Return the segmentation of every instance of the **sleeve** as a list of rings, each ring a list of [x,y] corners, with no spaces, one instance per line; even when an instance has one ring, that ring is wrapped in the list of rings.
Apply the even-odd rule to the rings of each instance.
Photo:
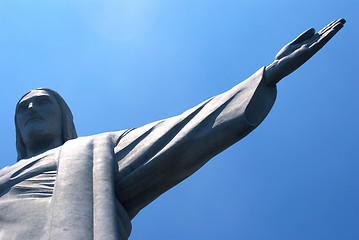
[[[266,86],[263,80],[264,66],[249,78],[223,94],[213,97],[177,116],[148,124],[142,127],[129,130],[118,139],[115,149],[115,158],[118,162],[119,170],[115,180],[116,195],[119,201],[123,204],[131,219],[143,208],[163,193],[191,175],[213,157],[244,137],[263,121],[273,105],[276,97],[276,86]]]

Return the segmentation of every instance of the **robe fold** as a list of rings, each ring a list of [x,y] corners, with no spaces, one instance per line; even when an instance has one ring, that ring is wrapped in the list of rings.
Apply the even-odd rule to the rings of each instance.
[[[192,174],[214,156],[244,137],[260,124],[269,112],[276,98],[276,86],[265,86],[263,79],[264,67],[249,78],[228,91],[212,98],[177,116],[145,125],[143,127],[79,138],[68,141],[61,146],[28,159],[24,159],[13,165],[0,170],[0,239],[57,239],[71,240],[86,239],[128,239],[131,231],[131,220],[137,213],[160,195]]]

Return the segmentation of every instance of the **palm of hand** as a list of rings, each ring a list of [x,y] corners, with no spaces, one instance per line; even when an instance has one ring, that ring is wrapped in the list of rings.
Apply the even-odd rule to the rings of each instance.
[[[300,35],[294,40],[282,48],[276,56],[274,62],[266,68],[266,83],[269,85],[273,85],[280,81],[280,80],[294,71],[298,68],[314,55],[318,51],[342,28],[345,21],[344,19],[340,19],[332,22],[316,34],[313,28],[309,29]]]

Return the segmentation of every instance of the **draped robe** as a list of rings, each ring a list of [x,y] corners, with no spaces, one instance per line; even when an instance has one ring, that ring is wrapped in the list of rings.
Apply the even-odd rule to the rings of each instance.
[[[31,158],[21,160],[15,164],[0,170],[0,240],[23,239],[62,239],[67,240],[90,239],[100,240],[105,239],[128,239],[131,231],[131,220],[143,208],[163,193],[192,174],[214,156],[244,137],[259,125],[270,111],[276,96],[276,86],[266,86],[263,79],[264,69],[263,67],[252,76],[228,91],[212,98],[177,116],[148,124],[142,127],[74,139],[66,142],[61,146],[47,151]]]

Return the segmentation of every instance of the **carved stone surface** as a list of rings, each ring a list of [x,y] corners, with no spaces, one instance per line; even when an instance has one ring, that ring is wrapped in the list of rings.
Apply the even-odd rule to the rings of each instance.
[[[276,98],[276,83],[299,67],[319,50],[346,22],[342,19],[333,22],[317,33],[311,28],[280,51],[272,64],[259,70],[252,76],[223,94],[216,96],[177,116],[148,124],[143,127],[85,137],[77,137],[72,118],[71,112],[63,99],[52,89],[39,89],[31,91],[23,96],[17,106],[15,120],[17,135],[18,163],[0,170],[0,236],[4,239],[128,239],[131,231],[131,221],[138,212],[163,193],[191,175],[215,155],[227,148],[247,135],[261,123],[269,112]]]

